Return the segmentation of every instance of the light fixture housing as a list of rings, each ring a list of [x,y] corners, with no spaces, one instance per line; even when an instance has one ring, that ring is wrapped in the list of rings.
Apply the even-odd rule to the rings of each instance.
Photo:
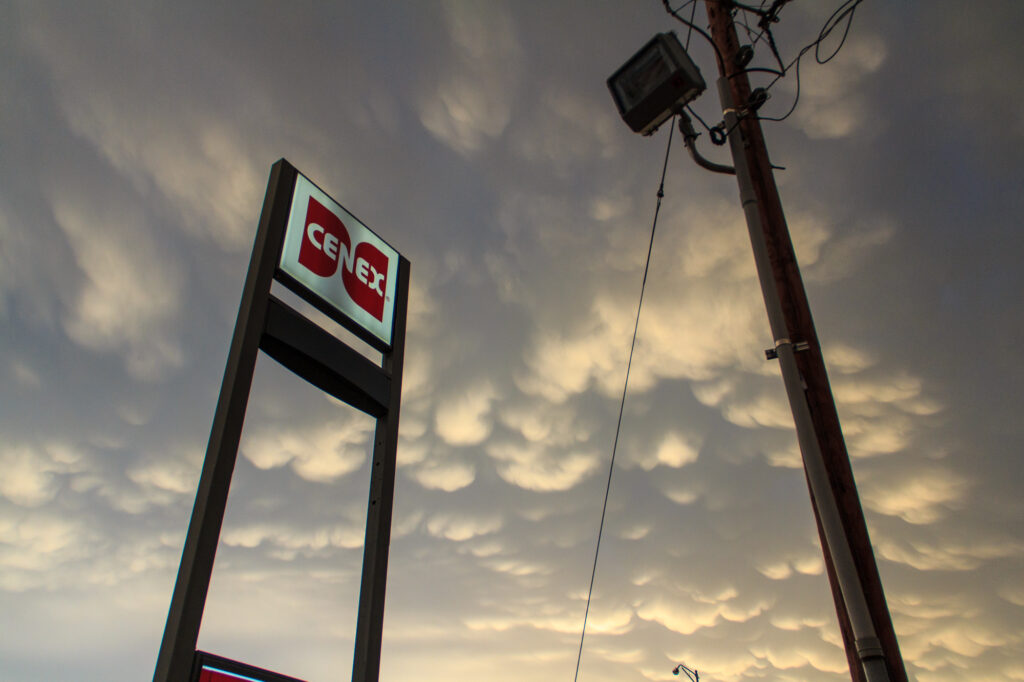
[[[674,32],[657,34],[606,81],[621,116],[634,132],[649,136],[675,112],[700,95],[706,88],[706,84],[698,68],[689,57]]]

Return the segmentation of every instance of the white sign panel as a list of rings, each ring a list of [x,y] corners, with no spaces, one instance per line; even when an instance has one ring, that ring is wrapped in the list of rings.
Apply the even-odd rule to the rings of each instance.
[[[372,335],[390,346],[391,340],[399,255],[394,249],[302,175],[298,174],[294,191],[279,265],[280,269]]]

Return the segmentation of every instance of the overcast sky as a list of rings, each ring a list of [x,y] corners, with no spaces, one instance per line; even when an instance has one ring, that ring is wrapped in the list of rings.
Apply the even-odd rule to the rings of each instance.
[[[641,139],[618,118],[604,80],[657,31],[687,32],[654,0],[261,2],[0,0],[0,678],[8,682],[146,680],[152,676],[270,165],[284,156],[412,261],[412,292],[381,680],[570,680],[574,672],[600,515],[667,131]],[[787,121],[764,125],[823,349],[885,589],[910,678],[920,682],[1024,680],[1024,426],[1022,178],[1024,6],[1016,0],[862,3],[842,52],[826,66],[803,60],[800,103]],[[579,675],[584,682],[669,680],[676,662],[698,669],[704,681],[849,679],[779,368],[762,354],[772,344],[734,179],[698,169],[676,138],[671,153]],[[324,395],[264,356],[259,359],[199,647],[314,682],[350,678],[373,420]],[[814,39],[838,0],[786,4],[775,34],[785,60]],[[764,115],[784,114],[797,90],[793,73],[773,87]],[[690,51],[709,83],[716,72],[710,47],[694,34]],[[694,105],[710,124],[722,116],[711,92]],[[728,158],[703,135],[698,144],[715,160]],[[756,63],[771,64],[763,42]]]

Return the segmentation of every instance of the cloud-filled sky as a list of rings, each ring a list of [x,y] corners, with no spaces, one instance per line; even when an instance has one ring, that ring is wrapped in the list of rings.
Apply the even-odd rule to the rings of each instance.
[[[604,80],[657,31],[685,32],[655,0],[547,3],[449,0],[398,3],[9,1],[0,10],[0,680],[146,680],[152,675],[270,165],[284,156],[411,259],[413,278],[381,680],[568,680],[574,673],[594,549],[667,132],[640,139],[617,116]],[[1024,136],[1019,2],[869,2],[859,6],[846,45],[826,66],[803,60],[799,103],[791,118],[764,125],[835,395],[887,597],[910,677],[920,682],[1024,680],[1023,362],[1022,167]],[[849,679],[782,381],[762,350],[772,345],[734,179],[697,169],[677,141],[670,157],[580,668],[580,681],[667,680],[680,661],[709,681]],[[316,390],[264,356],[259,359],[199,647],[314,682],[350,676],[373,420]],[[775,36],[786,60],[815,37],[837,2],[786,4]],[[797,90],[793,74],[774,86],[764,115],[784,114]],[[709,82],[715,70],[711,49],[695,34],[690,51]],[[694,107],[710,123],[722,116],[709,92]],[[728,161],[703,135],[705,154]],[[761,42],[756,63],[771,63]]]

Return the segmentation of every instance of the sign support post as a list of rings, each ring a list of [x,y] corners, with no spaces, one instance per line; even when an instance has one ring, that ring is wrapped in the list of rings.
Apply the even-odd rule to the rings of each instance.
[[[282,160],[276,163],[272,169],[226,366],[201,476],[154,676],[154,682],[180,682],[189,678],[229,491],[267,309],[267,302],[277,262],[277,253],[288,208],[287,196],[294,185],[296,170]]]
[[[391,374],[391,391],[387,414],[378,419],[375,433],[362,572],[353,663],[352,682],[376,682],[379,678],[379,670],[387,573],[397,460],[397,446],[408,298],[409,278],[409,263],[403,257],[399,262],[394,337],[392,350],[384,355],[383,369]]]
[[[398,429],[411,263],[305,178],[283,158],[272,167],[195,501],[153,678],[155,682],[186,682],[194,674],[197,642],[243,426],[256,361],[260,350],[325,392],[377,418],[373,457],[353,673],[361,681],[378,680],[387,566],[396,469]],[[382,352],[383,366],[377,365],[270,294],[275,278]],[[333,271],[316,271],[333,264]],[[333,277],[341,264],[340,278]]]

